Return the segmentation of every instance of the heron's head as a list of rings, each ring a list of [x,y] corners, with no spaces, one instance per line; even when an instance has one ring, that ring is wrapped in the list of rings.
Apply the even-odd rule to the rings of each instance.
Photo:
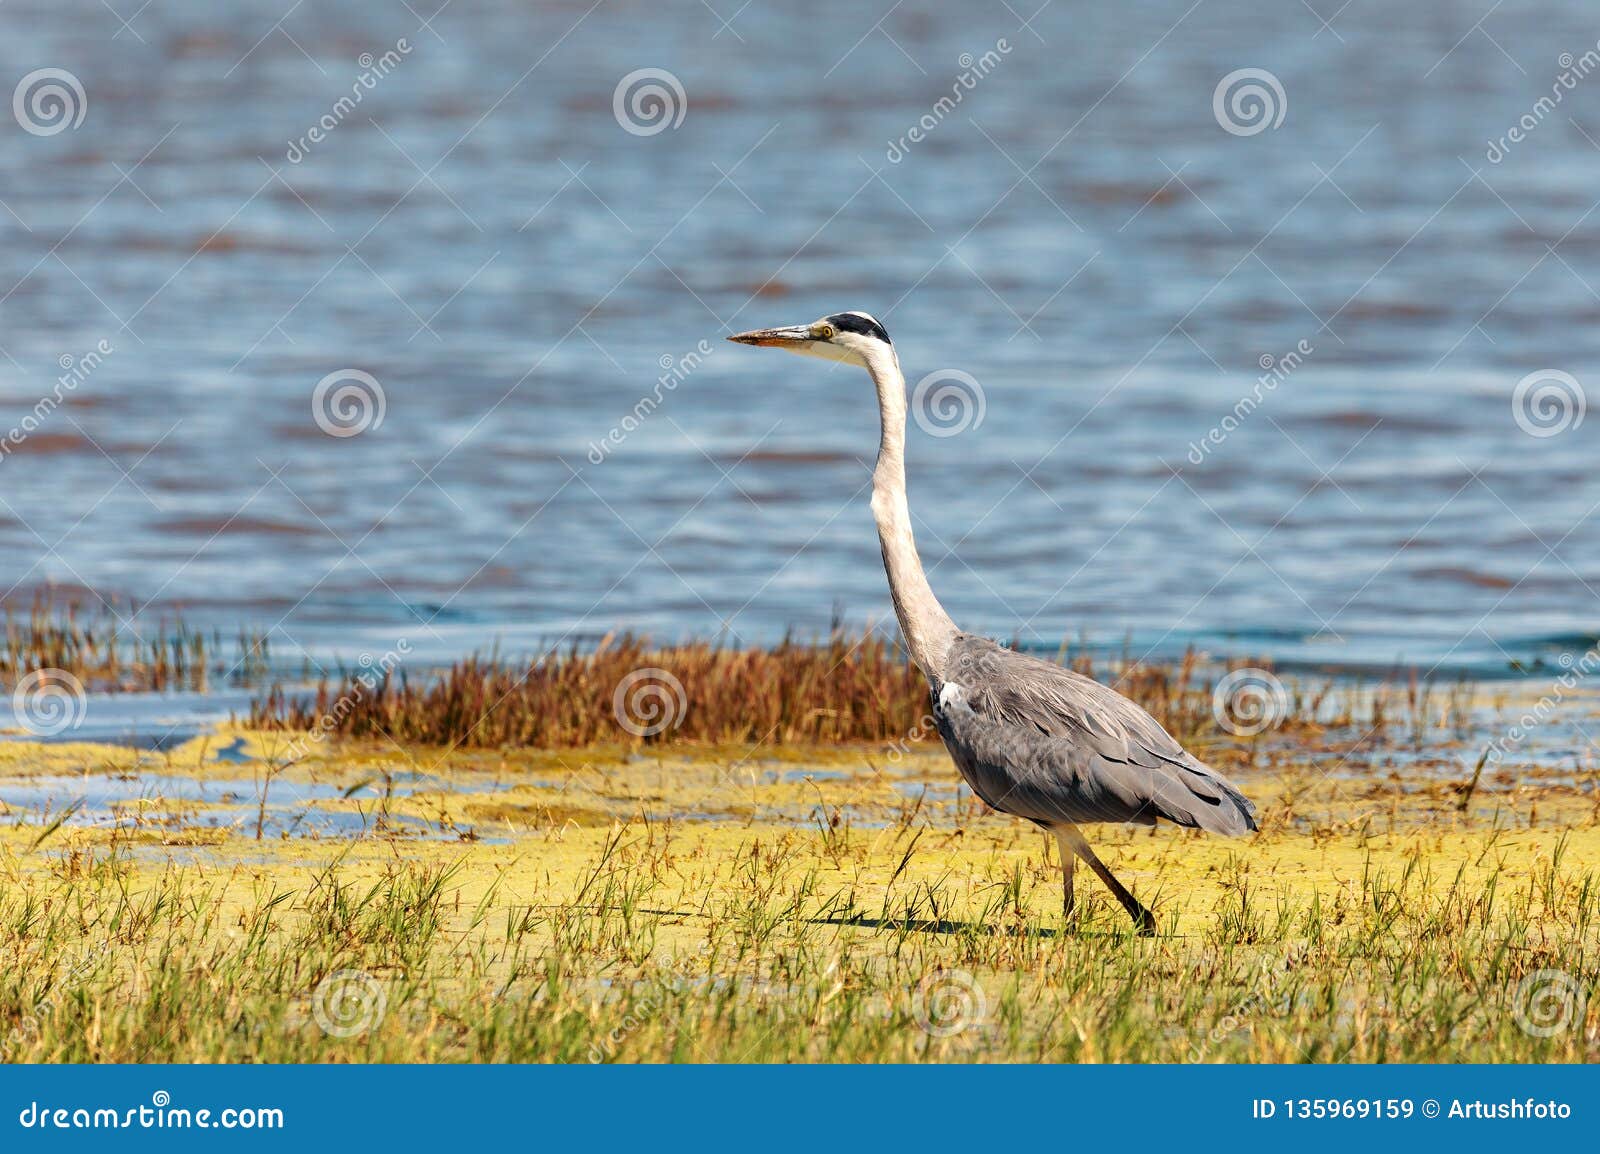
[[[893,352],[890,338],[880,323],[866,312],[852,311],[826,316],[806,325],[753,330],[728,336],[729,341],[750,345],[782,348],[796,353],[865,366],[873,352]]]

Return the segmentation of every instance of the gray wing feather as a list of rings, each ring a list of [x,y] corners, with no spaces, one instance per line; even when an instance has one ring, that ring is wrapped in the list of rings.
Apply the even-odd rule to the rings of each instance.
[[[1186,752],[1144,709],[1100,683],[1058,665],[1006,649],[984,638],[963,634],[955,639],[946,661],[946,675],[933,687],[935,720],[954,761],[978,796],[993,808],[1047,825],[1063,821],[1153,824],[1157,818],[1232,836],[1256,829],[1255,808],[1227,778]]]

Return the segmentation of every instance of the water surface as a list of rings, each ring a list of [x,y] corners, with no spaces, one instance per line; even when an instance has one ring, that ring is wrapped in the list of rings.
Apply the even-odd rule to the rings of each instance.
[[[1513,390],[1528,374],[1557,369],[1589,385],[1600,347],[1600,78],[1585,78],[1496,164],[1485,155],[1600,33],[1592,6],[1576,3],[1349,5],[1323,23],[1306,5],[1171,2],[1023,7],[951,3],[746,5],[597,3],[297,4],[180,1],[141,8],[125,28],[104,5],[16,0],[6,6],[5,83],[41,67],[68,69],[87,94],[82,123],[49,136],[0,130],[0,429],[28,415],[70,359],[112,349],[0,466],[0,588],[16,599],[47,583],[181,605],[192,619],[267,629],[278,653],[382,653],[404,639],[420,660],[633,630],[745,642],[889,616],[865,491],[877,437],[871,391],[859,371],[724,345],[726,332],[861,307],[885,321],[911,378],[957,369],[982,387],[982,420],[947,438],[912,429],[911,496],[934,585],[965,625],[1047,648],[1068,637],[1164,655],[1190,644],[1317,665],[1503,673],[1590,643],[1600,626],[1594,420],[1535,437],[1514,420]],[[1269,70],[1283,89],[1283,123],[1250,136],[1223,131],[1212,109],[1218,80],[1241,67]],[[385,396],[382,422],[353,437],[328,436],[312,418],[317,382],[347,368],[373,375]],[[668,70],[685,92],[682,122],[649,136],[626,132],[613,111],[619,80],[644,68]],[[360,83],[362,53],[382,54],[409,47],[319,144],[290,148]],[[1264,372],[1302,346],[1311,350],[1220,442],[1196,450]],[[953,107],[933,110],[986,51],[995,61]],[[656,381],[696,349],[712,350],[672,388]],[[660,396],[636,428],[608,441],[643,398]],[[930,115],[923,141],[890,148]]]

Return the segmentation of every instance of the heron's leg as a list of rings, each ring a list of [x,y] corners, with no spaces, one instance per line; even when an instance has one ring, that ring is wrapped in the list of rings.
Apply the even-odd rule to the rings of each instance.
[[[1055,830],[1055,834],[1060,852],[1063,876],[1063,913],[1065,917],[1070,918],[1074,910],[1075,903],[1073,882],[1076,859],[1076,854],[1060,830]]]
[[[1057,833],[1065,846],[1069,846],[1109,888],[1131,916],[1143,935],[1150,936],[1156,932],[1156,924],[1152,913],[1137,900],[1115,877],[1094,853],[1081,833],[1075,826],[1067,825],[1058,828]]]

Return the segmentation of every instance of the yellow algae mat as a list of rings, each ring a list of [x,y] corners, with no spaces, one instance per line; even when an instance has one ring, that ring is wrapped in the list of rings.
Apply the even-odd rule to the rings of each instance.
[[[1160,918],[1160,935],[1142,939],[1091,873],[1078,871],[1078,909],[1064,920],[1054,843],[1027,824],[983,810],[939,750],[725,748],[451,751],[331,743],[279,770],[284,735],[231,730],[159,754],[99,745],[0,744],[0,1054],[10,1061],[1584,1061],[1600,1057],[1592,990],[1600,960],[1600,824],[1593,781],[1574,774],[1541,785],[1496,772],[1469,794],[1422,762],[1352,779],[1333,755],[1282,751],[1227,770],[1260,807],[1261,833],[1234,842],[1176,829],[1090,828],[1101,857]]]

